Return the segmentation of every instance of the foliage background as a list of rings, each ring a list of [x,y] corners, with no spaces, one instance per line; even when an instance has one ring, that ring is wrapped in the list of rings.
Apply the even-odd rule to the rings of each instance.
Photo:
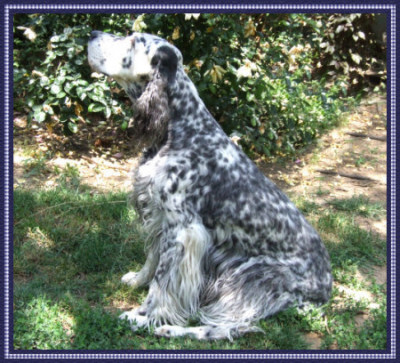
[[[95,29],[126,36],[133,31],[158,34],[177,46],[183,52],[185,68],[211,112],[229,135],[239,137],[241,144],[249,154],[291,154],[297,148],[308,144],[324,130],[337,122],[341,113],[364,93],[386,87],[386,50],[382,35],[382,16],[375,14],[15,14],[14,19],[14,104],[15,111],[28,114],[28,121],[45,122],[50,131],[56,125],[62,125],[66,135],[78,134],[82,125],[88,126],[101,122],[126,130],[132,114],[127,96],[118,92],[116,84],[99,75],[93,75],[87,63],[86,46],[91,31]]]

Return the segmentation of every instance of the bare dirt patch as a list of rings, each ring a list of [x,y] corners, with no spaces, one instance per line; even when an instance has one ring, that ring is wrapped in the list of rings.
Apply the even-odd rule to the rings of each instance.
[[[370,201],[386,204],[387,186],[386,182],[387,176],[386,110],[386,100],[382,98],[375,98],[363,102],[361,106],[347,116],[347,121],[341,126],[324,135],[317,141],[317,145],[311,146],[298,155],[297,160],[274,163],[266,163],[260,160],[256,162],[263,172],[289,194],[302,196],[310,198],[319,205],[326,205],[334,199],[346,199],[360,195],[367,197]],[[373,222],[359,217],[359,226],[382,236],[386,236],[386,216],[380,220]],[[362,134],[368,137],[355,137],[350,134]],[[380,139],[372,138],[367,135]]]
[[[319,334],[318,334],[314,332],[311,332],[304,335],[305,342],[306,341],[309,345],[309,349],[314,350],[322,349],[321,348],[321,346],[322,340]]]
[[[111,127],[94,127],[91,132],[85,127],[81,129],[78,134],[68,137],[64,136],[61,127],[48,128],[44,125],[35,125],[31,128],[28,128],[23,116],[14,115],[14,187],[23,187],[28,189],[45,188],[51,188],[56,185],[61,173],[69,168],[75,168],[82,183],[99,192],[127,191],[131,188],[130,172],[137,163],[138,157],[135,153],[128,137],[121,131],[117,132]],[[97,130],[97,135],[93,130]]]

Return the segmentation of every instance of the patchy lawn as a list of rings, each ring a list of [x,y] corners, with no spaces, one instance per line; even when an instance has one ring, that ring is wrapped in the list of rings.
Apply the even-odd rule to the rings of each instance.
[[[249,334],[233,341],[201,342],[187,338],[171,339],[157,338],[142,329],[133,334],[125,323],[116,318],[121,312],[139,305],[148,293],[144,288],[133,291],[120,283],[121,276],[129,270],[138,270],[144,262],[143,237],[137,224],[135,212],[126,203],[130,187],[129,171],[138,161],[123,136],[115,135],[104,126],[95,137],[88,134],[85,142],[72,142],[57,135],[54,130],[28,129],[20,115],[15,119],[14,148],[14,349],[135,349],[139,350],[168,349],[386,349],[386,156],[386,104],[384,99],[370,100],[346,116],[342,126],[321,137],[315,144],[300,152],[295,159],[255,160],[259,167],[288,194],[320,233],[330,252],[335,283],[331,301],[323,307],[302,311],[291,309],[258,323],[265,333]],[[358,138],[354,133],[365,135]]]

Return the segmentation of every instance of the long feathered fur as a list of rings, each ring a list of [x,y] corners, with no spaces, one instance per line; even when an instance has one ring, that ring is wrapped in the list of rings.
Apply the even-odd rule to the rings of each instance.
[[[147,238],[146,246],[147,260],[140,272],[130,272],[123,276],[122,281],[133,287],[149,284],[149,293],[141,307],[121,315],[131,321],[133,331],[139,326],[156,326],[155,334],[168,337],[187,335],[200,339],[232,338],[244,333],[258,330],[255,323],[290,306],[326,302],[331,294],[332,278],[328,254],[317,233],[283,192],[264,176],[239,148],[226,135],[208,111],[182,66],[182,56],[178,50],[163,39],[147,34],[135,34],[126,38],[119,38],[95,31],[89,45],[89,62],[96,70],[115,77],[132,99],[136,114],[135,132],[140,138],[146,150],[133,178],[134,187],[133,196],[134,204],[140,215]],[[197,318],[202,326],[190,327],[184,326],[193,318]]]
[[[158,145],[165,139],[170,117],[170,111],[168,102],[167,85],[168,81],[157,72],[152,79],[147,85],[144,91],[138,99],[133,102],[133,106],[135,113],[134,118],[135,122],[133,126],[134,128],[135,141],[138,142],[141,148],[150,148]]]

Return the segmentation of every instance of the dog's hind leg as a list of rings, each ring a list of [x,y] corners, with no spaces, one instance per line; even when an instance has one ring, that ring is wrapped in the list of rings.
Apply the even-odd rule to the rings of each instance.
[[[269,260],[264,256],[247,258],[238,257],[225,261],[221,264],[221,274],[215,279],[208,282],[202,292],[202,299],[199,313],[200,321],[205,325],[194,327],[187,327],[168,325],[163,325],[155,330],[155,335],[167,337],[189,336],[194,338],[211,340],[218,339],[231,339],[246,333],[262,331],[253,324],[258,320],[282,310],[295,302],[298,298],[297,283],[291,272],[289,267],[279,263],[275,260]]]
[[[246,258],[233,257],[222,263],[220,272],[214,280],[209,282],[203,292],[200,313],[200,321],[207,326],[225,327],[214,336],[224,335],[228,338],[242,334],[255,328],[253,324],[260,319],[270,316],[291,306],[299,306],[309,301],[308,296],[316,296],[320,294],[320,302],[325,302],[327,298],[323,294],[324,275],[318,276],[311,260],[299,261],[299,258],[287,258],[284,262],[264,256]],[[327,277],[326,284],[331,283]]]

